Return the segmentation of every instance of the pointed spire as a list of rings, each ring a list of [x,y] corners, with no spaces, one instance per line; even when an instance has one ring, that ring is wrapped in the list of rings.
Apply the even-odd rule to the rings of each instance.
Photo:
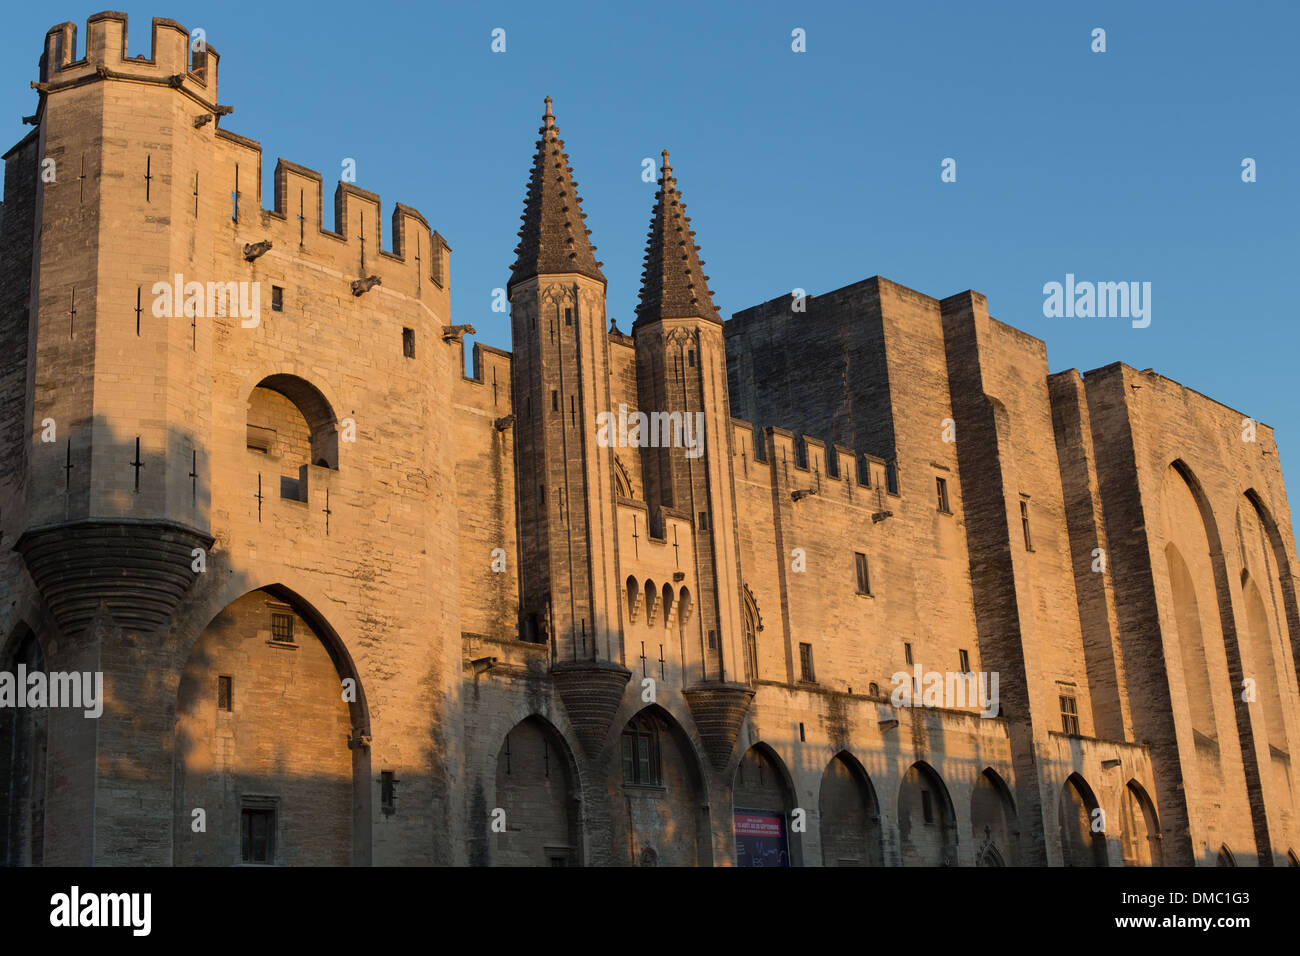
[[[527,192],[516,254],[509,285],[543,274],[558,273],[577,273],[604,281],[601,264],[595,257],[595,246],[591,243],[572,170],[552,112],[552,100],[549,96],[545,98],[545,111]]]
[[[662,171],[644,259],[640,303],[636,309],[639,322],[668,318],[696,317],[721,322],[703,271],[699,253],[669,159],[666,148],[662,154]]]

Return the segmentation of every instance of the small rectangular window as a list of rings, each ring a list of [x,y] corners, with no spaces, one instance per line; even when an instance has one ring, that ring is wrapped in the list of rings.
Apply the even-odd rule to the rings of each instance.
[[[942,513],[949,514],[950,511],[946,478],[936,476],[937,509]]]
[[[805,729],[804,723],[800,721],[799,725],[800,741],[802,742],[806,742]]]
[[[970,672],[970,667],[969,654],[967,650],[961,649],[959,652],[959,672],[965,674]]]
[[[272,613],[272,640],[284,643],[293,643],[294,621],[292,616],[288,614]]]
[[[558,411],[559,409],[558,390],[552,390],[552,403],[553,411]]]
[[[905,642],[904,646],[905,650],[905,660],[906,664],[911,665],[914,663],[913,658],[913,653],[912,644],[909,642]]]
[[[232,712],[232,678],[229,676],[218,676],[218,710],[226,712]]]
[[[688,351],[688,367],[695,368],[695,351],[692,349]]]
[[[385,814],[391,814],[395,812],[395,793],[397,782],[393,771],[381,771],[381,808]]]
[[[1030,529],[1029,506],[1028,500],[1023,498],[1020,502],[1020,511],[1025,548],[1028,551],[1033,551],[1032,541]]]
[[[922,805],[924,821],[927,823],[933,823],[933,812],[931,796],[930,792],[923,788],[921,792],[922,800]]]
[[[716,649],[717,645],[716,632],[715,630],[709,630],[707,636],[709,649]]]
[[[855,553],[855,558],[857,581],[857,591],[859,594],[870,595],[870,590],[869,571],[867,557],[864,553]]]
[[[273,312],[283,312],[283,288],[278,286],[272,286],[271,307]]]
[[[274,862],[275,811],[271,809],[252,809],[244,808],[241,813],[241,861],[247,863],[264,863],[269,864]]]
[[[413,329],[409,328],[403,328],[402,334],[403,346],[403,353],[406,358],[415,358],[415,333]]]
[[[708,519],[707,512],[701,511],[698,518],[698,526],[700,530],[708,530]]]
[[[896,461],[892,461],[886,464],[886,489],[889,494],[894,495],[899,495],[899,481],[898,470]]]
[[[1068,735],[1076,736],[1080,735],[1076,698],[1073,696],[1059,695],[1063,732]]]
[[[565,308],[565,326],[572,326],[572,308]]]
[[[815,679],[812,650],[811,644],[805,643],[800,643],[800,652],[801,680],[814,683]]]

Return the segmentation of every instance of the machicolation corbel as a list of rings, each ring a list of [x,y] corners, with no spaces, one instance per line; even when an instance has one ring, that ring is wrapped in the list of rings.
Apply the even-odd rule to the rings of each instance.
[[[367,292],[376,285],[382,285],[381,280],[379,276],[372,275],[364,278],[355,280],[351,283],[351,287],[353,295],[358,297]]]
[[[243,247],[243,257],[250,262],[254,261],[272,248],[272,243],[269,239],[255,243],[246,243]]]

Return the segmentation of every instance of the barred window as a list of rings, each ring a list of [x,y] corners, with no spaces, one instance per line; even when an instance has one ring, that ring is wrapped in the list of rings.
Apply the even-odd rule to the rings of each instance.
[[[291,614],[272,613],[272,639],[277,642],[292,643],[294,636],[294,621]]]

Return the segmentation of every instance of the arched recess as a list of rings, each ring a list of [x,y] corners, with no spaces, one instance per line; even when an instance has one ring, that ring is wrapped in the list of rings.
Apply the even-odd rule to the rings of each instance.
[[[1218,750],[1218,731],[1212,702],[1211,687],[1197,586],[1177,545],[1171,541],[1166,547],[1166,560],[1170,579],[1180,651],[1180,659],[1192,728],[1198,736],[1198,749],[1212,746],[1216,761]]]
[[[899,790],[898,819],[903,866],[956,866],[958,862],[956,815],[950,795],[940,776],[928,763],[921,761],[912,765],[904,776]]]
[[[1216,859],[1216,867],[1234,868],[1238,865],[1232,852],[1226,844],[1221,846]]]
[[[869,778],[856,758],[846,752],[840,752],[829,763],[822,776],[819,792],[819,816],[823,867],[853,866],[883,866],[883,856],[879,804]]]
[[[1259,588],[1247,569],[1242,571],[1242,593],[1245,613],[1243,677],[1254,682],[1254,699],[1248,706],[1253,728],[1266,742],[1273,779],[1270,783],[1271,796],[1285,806],[1291,805],[1291,767],[1283,707],[1282,690],[1274,663],[1274,631]]]
[[[369,865],[371,858],[370,730],[364,689],[347,648],[320,612],[286,586],[276,584],[248,592],[218,613],[194,642],[178,688],[176,712],[174,862],[179,865],[227,865],[243,863],[273,863],[277,865]],[[383,783],[384,813],[401,813],[400,780]],[[192,832],[192,808],[204,808],[207,832]]]
[[[976,866],[1015,866],[1019,864],[1019,826],[1013,800],[1009,789],[999,774],[991,768],[986,768],[977,778],[972,792],[971,813],[972,834],[976,844]]]
[[[1094,830],[1094,822],[1102,819],[1096,812],[1100,807],[1091,788],[1079,774],[1073,773],[1067,780],[1062,789],[1058,806],[1058,817],[1064,865],[1076,867],[1104,867],[1108,865],[1104,828]]]
[[[1129,780],[1123,792],[1121,828],[1123,861],[1126,866],[1162,866],[1162,855],[1159,824],[1154,805],[1146,791],[1136,780]]]
[[[1165,540],[1176,547],[1188,576],[1184,581],[1200,602],[1201,660],[1209,669],[1209,689],[1203,705],[1218,718],[1213,741],[1194,734],[1198,768],[1196,796],[1205,813],[1222,824],[1211,831],[1244,839],[1238,823],[1248,815],[1255,845],[1260,848],[1261,862],[1267,855],[1270,844],[1269,827],[1263,794],[1266,771],[1260,765],[1249,708],[1239,692],[1243,678],[1242,641],[1238,626],[1219,526],[1205,489],[1187,463],[1179,459],[1170,464],[1161,486],[1162,518]],[[1240,776],[1221,750],[1235,745],[1241,756]],[[1190,683],[1187,688],[1188,705],[1195,719],[1197,707]],[[1178,626],[1180,644],[1184,633],[1181,619]]]
[[[712,855],[705,783],[699,760],[692,744],[676,719],[664,708],[652,704],[631,717],[623,728],[609,781],[615,847],[622,850],[625,865],[635,865],[652,857],[661,866],[711,866]]]
[[[331,406],[319,389],[302,378],[287,374],[275,374],[263,378],[250,394],[247,405],[246,444],[249,450],[259,452],[276,462],[281,478],[281,497],[306,501],[306,489],[303,483],[308,465],[338,470],[338,420]]]
[[[496,769],[496,806],[505,811],[506,830],[493,835],[492,864],[500,866],[572,866],[581,864],[580,788],[576,763],[571,749],[553,726],[541,717],[531,716],[518,724],[508,733],[498,753]]]
[[[750,747],[739,762],[733,780],[733,821],[737,844],[737,866],[799,866],[803,864],[801,834],[790,827],[791,813],[796,807],[794,787],[782,759],[767,745],[760,742]]]
[[[1280,594],[1281,606],[1277,615],[1278,629],[1284,640],[1290,642],[1297,678],[1300,679],[1300,610],[1297,606],[1297,597],[1295,589],[1295,578],[1284,540],[1271,510],[1257,491],[1252,488],[1244,492],[1266,536],[1273,560],[1268,568],[1269,583],[1267,588],[1261,584],[1261,588],[1267,595],[1275,583]]]
[[[743,590],[745,673],[747,682],[753,683],[759,679],[757,638],[757,633],[762,629],[761,618],[756,602],[748,586],[744,585]]]
[[[0,708],[0,863],[7,866],[42,865],[44,858],[44,829],[48,735],[48,708],[13,707],[14,702],[8,702]],[[14,676],[14,694],[24,694],[28,688],[17,686],[17,672],[20,665],[29,673],[46,670],[41,645],[31,628],[20,622],[6,643],[4,653],[0,658],[0,670]]]

